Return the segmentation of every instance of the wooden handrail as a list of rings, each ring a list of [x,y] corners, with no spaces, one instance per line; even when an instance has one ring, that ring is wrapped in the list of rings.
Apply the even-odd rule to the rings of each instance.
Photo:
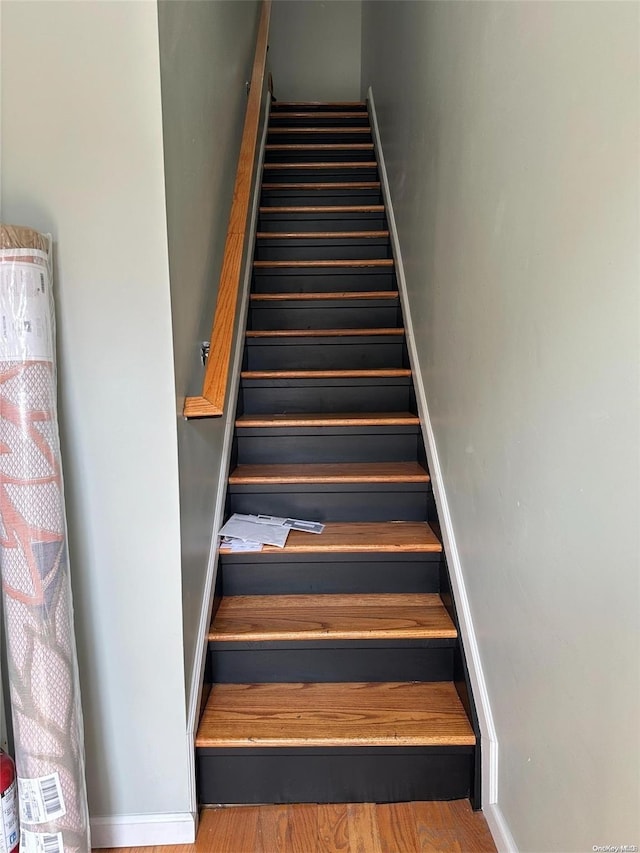
[[[183,413],[185,417],[220,417],[223,413],[229,372],[246,234],[257,145],[266,65],[271,0],[263,0],[248,99],[224,252],[215,312],[211,333],[209,351],[203,384],[202,396],[186,397]]]

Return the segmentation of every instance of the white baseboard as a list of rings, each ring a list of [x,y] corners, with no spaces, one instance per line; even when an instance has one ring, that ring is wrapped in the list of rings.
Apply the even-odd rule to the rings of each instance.
[[[518,853],[517,847],[504,817],[497,803],[491,803],[483,807],[483,813],[488,825],[499,853]]]
[[[451,578],[452,590],[457,612],[481,734],[482,772],[482,800],[485,813],[491,812],[494,826],[502,838],[512,844],[511,835],[497,806],[491,808],[498,800],[498,743],[464,580],[463,572],[448,503],[432,425],[428,408],[423,378],[420,371],[397,226],[395,221],[388,177],[385,165],[372,89],[369,87],[368,95],[372,130],[379,166],[379,170],[393,250],[407,342],[419,413],[424,432],[428,464]],[[501,850],[515,850],[515,847],[503,846]]]
[[[197,815],[193,813],[165,813],[161,814],[128,815],[109,817],[95,817],[90,820],[92,848],[131,847],[188,844],[194,843],[197,829]]]

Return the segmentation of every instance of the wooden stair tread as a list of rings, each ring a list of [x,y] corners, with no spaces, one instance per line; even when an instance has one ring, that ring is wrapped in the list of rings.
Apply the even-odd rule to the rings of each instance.
[[[381,238],[389,237],[389,230],[377,230],[375,231],[341,231],[307,232],[259,232],[255,235],[257,239],[298,239],[302,240],[309,239],[358,239]]]
[[[380,188],[380,181],[350,181],[328,182],[312,182],[277,182],[273,183],[267,182],[263,182],[262,189],[268,190],[279,189],[309,189],[313,190],[318,189],[373,189]]]
[[[254,261],[253,266],[258,269],[273,268],[275,269],[292,267],[299,268],[353,268],[376,267],[390,268],[394,267],[394,259],[356,259],[324,260],[320,259],[318,260],[280,260]]]
[[[457,637],[457,631],[438,594],[321,594],[317,595],[283,595],[225,596],[219,606],[209,633],[209,639],[222,642],[263,641],[387,639],[453,639]]]
[[[399,378],[411,376],[411,369],[405,368],[396,369],[390,368],[380,369],[344,370],[300,370],[244,371],[240,374],[243,379],[312,379],[359,378]]]
[[[272,213],[347,213],[384,212],[384,205],[343,205],[321,206],[308,205],[290,206],[261,206],[259,210],[261,214]]]
[[[409,412],[359,413],[306,413],[298,413],[249,415],[245,414],[240,416],[236,421],[236,428],[253,428],[286,426],[291,427],[356,426],[396,426],[419,425],[419,417]]]
[[[229,475],[229,483],[233,485],[286,484],[337,484],[360,483],[428,483],[430,478],[427,471],[416,462],[380,462],[376,463],[336,463],[250,464],[238,465]]]
[[[345,683],[218,684],[213,686],[202,717],[196,739],[196,747],[223,748],[243,747],[414,746],[474,746],[475,737],[453,684],[445,682],[419,683],[384,682],[380,683]]]
[[[287,554],[310,553],[442,553],[442,545],[428,523],[424,522],[327,522],[321,535],[300,531],[292,530],[283,549],[272,546],[265,546],[261,552],[254,552],[258,558],[260,554],[278,553]],[[220,554],[232,553],[228,548],[220,547]]]
[[[399,295],[398,291],[341,291],[337,292],[277,293],[272,293],[250,294],[251,301],[302,301],[348,299],[348,300],[359,299],[397,299]]]
[[[269,338],[292,337],[344,337],[377,335],[382,336],[395,336],[404,334],[404,328],[376,328],[366,329],[293,329],[271,330],[250,330],[246,332],[246,338]]]

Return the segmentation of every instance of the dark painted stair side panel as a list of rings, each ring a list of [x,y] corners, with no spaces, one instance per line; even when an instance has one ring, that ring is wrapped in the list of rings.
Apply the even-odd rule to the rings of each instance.
[[[274,516],[311,519],[322,522],[332,521],[353,522],[410,521],[424,521],[428,519],[428,497],[431,484],[411,483],[378,483],[374,484],[337,484],[230,485],[228,490],[230,513],[261,514],[266,512]]]
[[[216,683],[299,682],[324,682],[449,681],[453,680],[454,640],[441,641],[388,642],[356,641],[339,643],[328,641],[302,643],[266,642],[229,643],[212,641],[208,644],[212,677]]]
[[[366,431],[350,428],[297,428],[248,428],[238,429],[236,439],[239,464],[315,463],[382,462],[408,462],[417,460],[419,436],[417,429],[410,427],[385,427],[371,428]]]
[[[392,802],[418,800],[448,800],[468,797],[471,789],[473,770],[473,747],[427,748],[360,748],[351,749],[334,748],[307,750],[255,749],[199,750],[198,766],[201,795],[205,803],[319,802]]]
[[[282,163],[298,163],[357,162],[369,162],[375,159],[375,155],[373,143],[340,143],[332,145],[314,144],[298,144],[282,145],[272,143],[265,148],[265,164]]]
[[[404,336],[388,336],[333,337],[265,339],[247,339],[245,353],[245,370],[283,370],[287,369],[308,370],[314,369],[321,370],[389,368],[406,367],[407,358]]]
[[[271,208],[260,209],[257,228],[259,232],[287,232],[295,230],[299,232],[354,231],[387,230],[388,226],[387,220],[383,211],[347,211],[337,211],[328,210],[324,212],[316,210],[308,210],[304,212],[293,212],[281,211]]]
[[[242,380],[241,389],[244,413],[301,413],[308,412],[327,413],[331,412],[362,413],[379,411],[384,412],[406,412],[415,410],[410,378],[379,380],[315,380]]]
[[[275,115],[282,112],[353,112],[362,112],[368,114],[367,102],[362,101],[319,102],[315,101],[302,101],[290,102],[278,100],[274,100],[271,105],[271,114]]]
[[[258,238],[256,245],[255,260],[295,261],[300,260],[352,260],[387,259],[391,258],[391,250],[388,236],[365,238],[361,237],[303,238]]]
[[[332,187],[329,181],[327,186],[319,186],[314,182],[302,182],[298,185],[282,186],[280,182],[274,180],[268,184],[264,184],[260,200],[260,206],[328,206],[347,205],[351,206],[374,205],[380,204],[382,200],[380,185],[367,186],[365,181],[363,186],[358,186],[356,182],[333,182],[338,185]]]
[[[258,555],[252,554],[221,555],[222,589],[225,595],[308,594],[357,593],[362,592],[379,593],[433,593],[439,591],[440,553],[403,554],[383,553],[329,553],[323,558],[313,554],[293,555],[267,553]]]
[[[348,164],[342,161],[335,161],[327,163],[308,163],[295,162],[266,163],[264,168],[263,179],[265,183],[276,182],[338,182],[361,181],[375,181],[379,180],[377,165],[368,161],[358,161]]]
[[[291,110],[286,112],[279,111],[272,113],[269,125],[270,129],[279,127],[324,128],[332,128],[337,125],[341,127],[369,127],[369,118],[367,114],[359,111],[354,113],[343,111],[342,115],[328,111],[308,115],[305,111],[299,112]]]
[[[397,283],[394,269],[387,267],[350,267],[346,266],[329,269],[320,267],[303,269],[292,267],[268,268],[253,268],[253,293],[306,293],[352,291],[374,291],[397,290]]]
[[[339,128],[336,122],[336,126],[327,126],[319,128],[315,131],[304,128],[296,128],[292,126],[272,128],[268,131],[267,144],[299,144],[340,143],[372,143],[372,137],[369,127],[348,128]]]
[[[253,330],[304,329],[401,328],[401,319],[398,299],[373,299],[335,300],[314,300],[310,302],[254,302],[251,306],[248,319],[248,328]]]

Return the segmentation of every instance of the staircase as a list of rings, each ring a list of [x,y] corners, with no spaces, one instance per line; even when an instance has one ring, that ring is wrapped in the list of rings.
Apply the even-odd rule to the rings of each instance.
[[[390,240],[366,104],[273,104],[269,125],[253,268],[253,279],[225,513],[261,513],[322,521],[327,525],[322,535],[292,531],[284,549],[266,546],[262,552],[233,553],[221,548],[202,714],[196,741],[200,799],[205,803],[338,802],[469,798],[479,808],[479,735],[441,541],[415,399]]]

